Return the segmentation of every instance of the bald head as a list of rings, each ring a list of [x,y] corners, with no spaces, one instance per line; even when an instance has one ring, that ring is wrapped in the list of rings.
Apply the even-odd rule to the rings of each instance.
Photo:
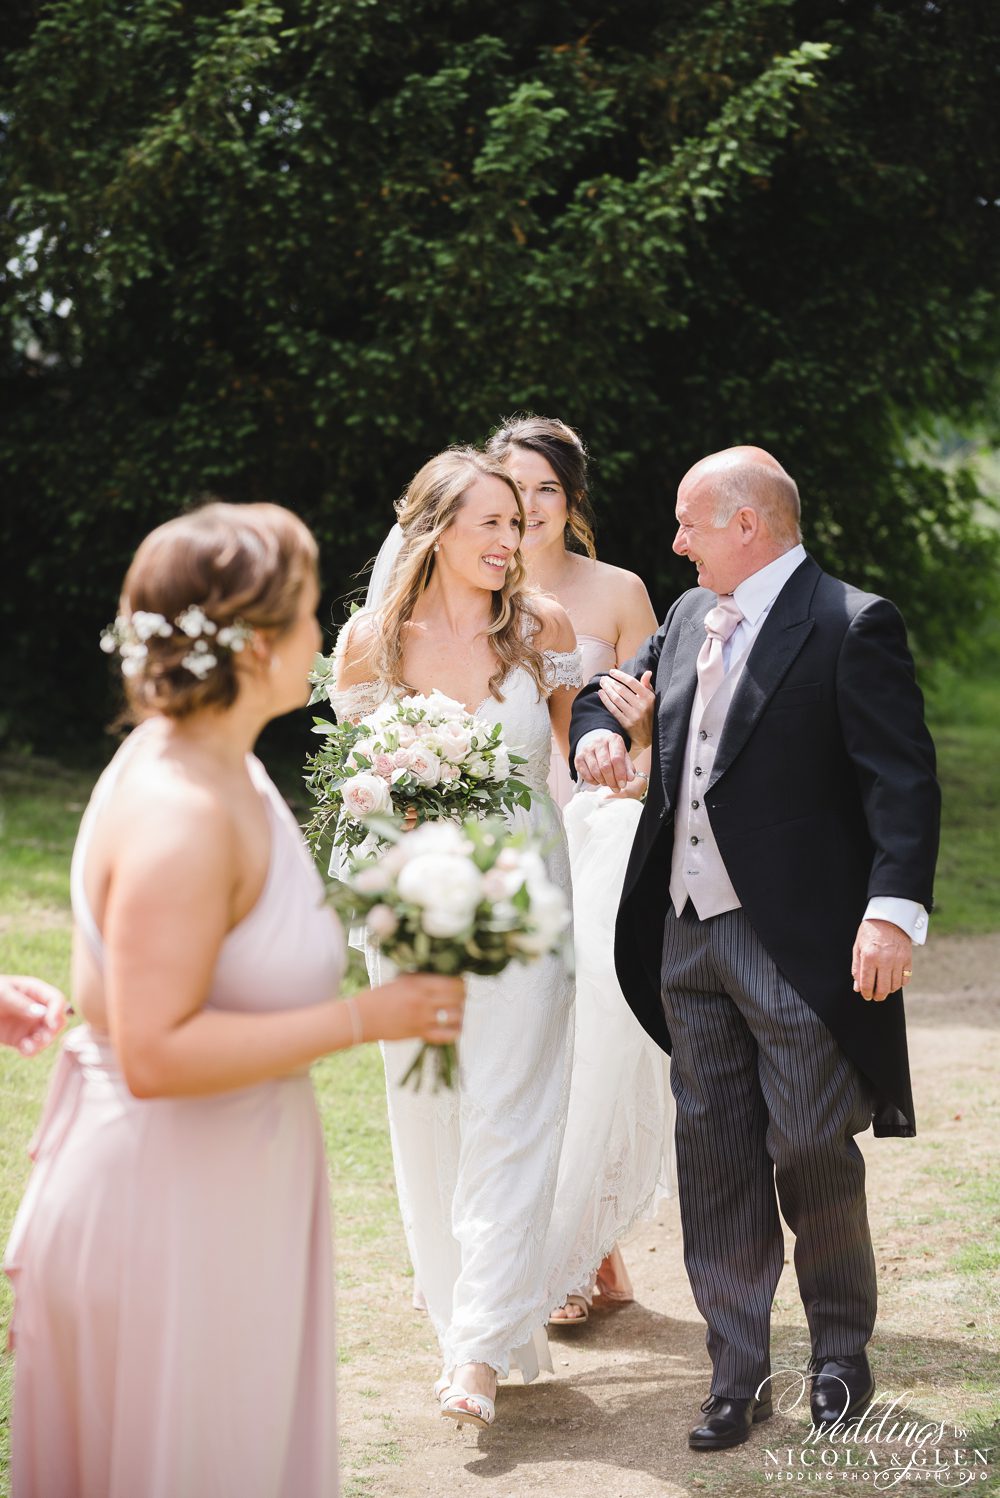
[[[718,526],[727,525],[742,507],[755,511],[765,535],[773,542],[778,554],[801,542],[800,517],[802,511],[796,483],[772,454],[757,446],[743,445],[723,450],[703,458],[690,469],[681,482],[678,493],[693,498],[706,494],[711,495],[714,523]]]
[[[677,508],[678,531],[672,547],[677,554],[688,557],[697,568],[699,585],[722,595],[731,593],[738,584],[795,546],[801,539],[799,526],[800,508],[797,486],[778,461],[762,448],[741,445],[710,455],[696,463],[684,477],[678,489]]]

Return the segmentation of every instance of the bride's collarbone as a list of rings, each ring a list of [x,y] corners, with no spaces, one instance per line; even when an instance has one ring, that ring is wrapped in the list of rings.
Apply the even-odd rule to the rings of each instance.
[[[418,692],[428,695],[433,689],[441,692],[466,706],[472,712],[489,700],[491,679],[501,664],[487,642],[469,641],[449,644],[411,640],[404,647],[402,666],[404,679]]]

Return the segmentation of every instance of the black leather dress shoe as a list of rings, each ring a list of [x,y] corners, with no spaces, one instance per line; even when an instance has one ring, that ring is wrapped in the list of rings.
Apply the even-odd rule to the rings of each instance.
[[[813,1380],[810,1402],[813,1425],[820,1429],[831,1429],[840,1422],[845,1423],[869,1403],[875,1391],[875,1383],[866,1354],[862,1353],[855,1356],[813,1360],[812,1367]]]
[[[688,1444],[692,1450],[721,1450],[743,1443],[749,1436],[752,1426],[771,1417],[773,1408],[770,1396],[761,1402],[754,1398],[728,1399],[721,1396],[710,1396],[701,1407],[706,1416],[705,1422],[690,1430]]]

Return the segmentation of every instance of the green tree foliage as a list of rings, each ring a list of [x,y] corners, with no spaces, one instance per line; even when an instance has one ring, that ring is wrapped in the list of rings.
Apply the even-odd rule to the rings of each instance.
[[[997,349],[993,324],[998,210],[997,11],[991,3],[847,0],[611,0],[598,6],[583,0],[216,0],[20,0],[12,5],[3,81],[4,279],[0,458],[7,475],[0,543],[12,582],[0,595],[5,657],[16,669],[0,704],[19,732],[58,698],[83,728],[107,714],[103,662],[94,648],[131,550],[146,530],[201,491],[288,502],[319,530],[330,597],[344,591],[391,521],[391,503],[419,462],[446,442],[479,438],[515,408],[559,415],[581,428],[594,452],[601,554],[643,571],[660,605],[690,580],[668,553],[676,480],[698,455],[739,440],[769,445],[801,480],[811,547],[838,572],[899,600],[925,653],[947,647],[976,597],[990,553],[970,479],[920,464],[908,439],[927,413],[958,420],[981,399]]]

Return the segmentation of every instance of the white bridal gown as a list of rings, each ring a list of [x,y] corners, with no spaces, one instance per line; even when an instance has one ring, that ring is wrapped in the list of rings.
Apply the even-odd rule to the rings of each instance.
[[[576,788],[562,756],[555,750],[549,780],[549,789],[563,811],[572,869],[577,992],[572,1087],[552,1223],[554,1251],[564,1255],[567,1237],[574,1243],[562,1270],[571,1290],[589,1298],[598,1264],[638,1221],[654,1216],[661,1201],[674,1194],[673,1100],[669,1082],[669,1058],[644,1032],[620,990],[614,965],[614,933],[619,900],[641,807],[637,800],[616,797],[604,788]],[[582,633],[578,635],[585,679],[615,666],[615,647],[608,642]]]
[[[420,1043],[394,1042],[383,1045],[392,1149],[401,1214],[414,1271],[441,1345],[443,1368],[450,1371],[467,1362],[487,1363],[503,1377],[516,1365],[527,1382],[551,1364],[544,1327],[550,1311],[574,1288],[565,1271],[574,1249],[575,1225],[553,1236],[552,1213],[569,1098],[574,1029],[574,983],[558,955],[523,964],[513,963],[498,977],[469,977],[464,1026],[459,1044],[460,1080],[455,1091],[403,1088],[399,1085]],[[551,729],[548,708],[529,673],[519,666],[503,682],[504,702],[489,697],[474,710],[477,717],[502,724],[506,744],[527,758],[516,774],[537,794],[529,813],[516,807],[510,819],[515,828],[527,826],[545,838],[548,877],[569,894],[569,860],[558,812],[545,790],[550,761]],[[338,719],[357,719],[373,711],[389,695],[381,683],[372,682],[329,695]],[[582,685],[579,653],[544,652],[549,689]],[[372,983],[381,982],[377,950],[365,951]]]

